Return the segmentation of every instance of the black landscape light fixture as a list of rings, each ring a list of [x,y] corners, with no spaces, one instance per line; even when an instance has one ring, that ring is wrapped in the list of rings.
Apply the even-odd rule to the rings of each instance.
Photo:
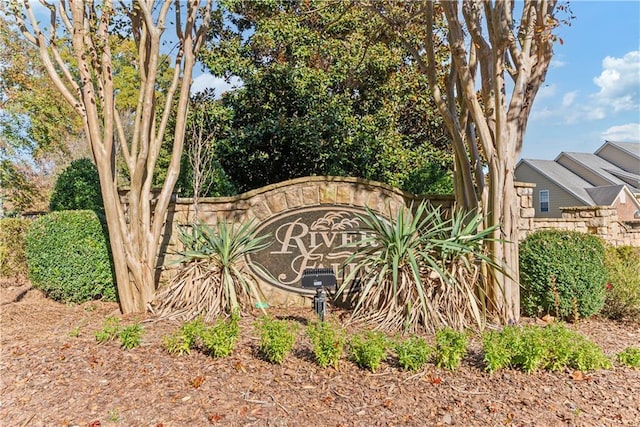
[[[303,288],[316,289],[316,294],[314,297],[314,310],[319,317],[321,321],[324,321],[326,311],[327,293],[325,289],[329,287],[334,288],[336,287],[337,283],[335,274],[332,268],[311,268],[303,270],[302,280],[301,284]]]

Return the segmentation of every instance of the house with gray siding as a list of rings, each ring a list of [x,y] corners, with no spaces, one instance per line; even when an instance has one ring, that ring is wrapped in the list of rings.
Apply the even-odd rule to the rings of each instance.
[[[518,181],[536,183],[533,198],[536,218],[558,218],[562,216],[562,207],[593,206],[614,206],[618,212],[618,218],[622,221],[640,219],[640,143],[606,141],[595,153],[580,153],[562,152],[553,160],[521,159],[517,166],[515,174]]]

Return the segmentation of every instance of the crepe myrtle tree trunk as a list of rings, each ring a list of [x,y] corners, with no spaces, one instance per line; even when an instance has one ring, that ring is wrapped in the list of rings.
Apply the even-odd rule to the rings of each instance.
[[[398,36],[417,65],[428,76],[429,86],[453,142],[455,190],[458,205],[468,210],[479,210],[485,214],[485,227],[499,225],[493,236],[496,240],[488,243],[490,255],[505,271],[490,269],[484,291],[488,298],[488,306],[502,322],[519,320],[520,309],[518,254],[518,230],[519,208],[514,182],[515,167],[521,151],[527,123],[534,99],[545,78],[552,56],[552,47],[556,38],[552,31],[561,24],[556,15],[563,11],[567,17],[562,23],[567,24],[572,17],[567,5],[558,5],[555,0],[496,1],[464,0],[430,1],[426,0],[401,4],[388,0],[373,0],[366,5],[376,12]],[[442,63],[448,64],[448,72],[443,71]],[[519,19],[513,19],[517,10]],[[483,165],[488,171],[486,178]]]
[[[192,74],[198,52],[210,25],[212,0],[183,0],[177,1],[137,0],[115,4],[109,0],[90,2],[79,0],[53,2],[41,1],[49,12],[48,31],[44,31],[29,2],[15,1],[9,6],[25,38],[36,46],[48,73],[61,94],[81,117],[86,137],[98,171],[115,270],[120,307],[123,313],[142,312],[154,297],[156,286],[155,274],[159,260],[159,246],[171,196],[178,177],[183,146]],[[140,86],[132,132],[125,132],[121,113],[117,107],[118,88],[114,86],[114,72],[109,41],[110,33],[126,20],[125,28],[136,42],[138,75],[135,82],[127,82]],[[173,77],[169,86],[160,96],[156,85],[160,60],[161,37],[166,30],[167,20],[171,21],[170,28],[174,32],[179,47],[172,60]],[[152,179],[171,112],[176,114],[170,163],[159,193],[152,195]],[[124,201],[118,190],[119,178],[116,165],[116,142],[123,156],[130,184]]]

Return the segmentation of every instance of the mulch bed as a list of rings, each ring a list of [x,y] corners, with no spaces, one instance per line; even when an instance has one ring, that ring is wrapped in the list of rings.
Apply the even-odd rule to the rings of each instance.
[[[640,425],[640,370],[616,366],[612,369],[586,373],[566,372],[526,374],[512,369],[490,374],[484,371],[477,337],[472,341],[471,350],[457,371],[449,372],[430,365],[419,373],[403,372],[390,359],[376,374],[360,369],[347,359],[342,359],[338,370],[320,368],[314,362],[309,343],[301,326],[295,350],[282,365],[273,365],[261,359],[257,350],[258,335],[253,326],[255,317],[247,316],[241,320],[241,338],[233,354],[225,359],[213,359],[197,352],[184,356],[170,355],[162,348],[162,338],[179,327],[179,323],[139,317],[124,317],[122,324],[143,321],[144,333],[142,346],[128,351],[121,349],[118,342],[97,343],[94,334],[103,327],[106,315],[119,315],[117,304],[100,302],[71,305],[59,304],[43,297],[39,291],[25,285],[0,287],[0,426],[7,426],[276,426],[419,426],[442,425],[480,426],[585,426]],[[640,323],[618,323],[602,319],[580,321],[575,327],[602,347],[608,355],[615,353],[630,345],[640,346]],[[271,315],[288,318],[304,326],[315,317],[310,309],[269,309]]]

